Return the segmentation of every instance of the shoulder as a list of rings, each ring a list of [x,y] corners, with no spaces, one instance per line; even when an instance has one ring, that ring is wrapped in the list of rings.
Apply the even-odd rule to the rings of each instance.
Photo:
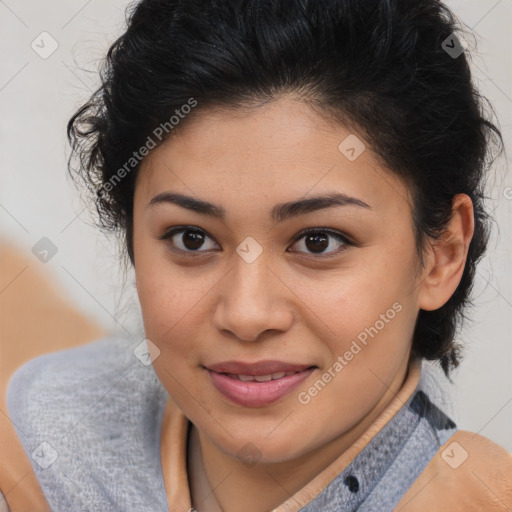
[[[11,418],[18,430],[30,432],[34,434],[40,432],[48,435],[64,433],[75,426],[74,422],[78,420],[89,422],[81,415],[96,417],[96,411],[101,412],[101,418],[94,418],[104,425],[112,418],[115,424],[119,418],[114,415],[126,413],[141,397],[150,401],[165,393],[151,365],[143,363],[137,356],[140,352],[138,348],[142,341],[118,335],[114,335],[84,345],[39,356],[26,362],[16,370],[9,382],[7,390],[7,407]]]
[[[402,499],[396,509],[402,512],[417,512],[426,510],[473,511],[485,510],[489,512],[507,510],[512,507],[512,454],[496,443],[481,435],[465,431],[456,431],[440,449]]]
[[[33,413],[42,414],[50,408],[54,414],[58,412],[73,414],[77,402],[85,407],[90,401],[94,401],[121,382],[128,383],[136,376],[144,375],[139,391],[144,391],[146,382],[149,386],[157,378],[137,359],[134,350],[142,340],[136,340],[118,335],[113,335],[87,344],[39,356],[26,362],[15,371],[9,382],[7,390],[7,402],[9,413],[15,416],[21,415],[30,417]]]
[[[158,449],[159,424],[167,396],[150,363],[137,358],[142,340],[115,335],[88,344],[36,357],[22,365],[10,379],[7,392],[7,405],[10,418],[50,505],[72,509],[80,506],[78,488],[87,489],[98,499],[110,500],[107,494],[114,491],[102,482],[110,481],[115,472],[125,472],[129,460],[137,459],[149,475],[158,476]]]

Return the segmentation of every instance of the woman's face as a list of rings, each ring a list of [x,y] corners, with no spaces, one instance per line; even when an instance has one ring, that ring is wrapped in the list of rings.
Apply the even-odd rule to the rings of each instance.
[[[353,428],[401,387],[407,366],[415,321],[420,305],[422,275],[418,275],[411,209],[406,186],[378,163],[371,151],[342,126],[328,123],[303,104],[287,97],[248,113],[206,110],[146,157],[139,172],[134,201],[134,247],[136,280],[147,338],[160,350],[152,365],[167,391],[200,432],[223,452],[241,457],[253,449],[264,462],[281,462],[299,457],[339,437]],[[171,193],[192,198],[181,206],[172,200]],[[337,201],[311,201],[315,198],[337,195]],[[191,208],[201,200],[215,206]],[[316,233],[304,235],[303,230],[315,228]]]

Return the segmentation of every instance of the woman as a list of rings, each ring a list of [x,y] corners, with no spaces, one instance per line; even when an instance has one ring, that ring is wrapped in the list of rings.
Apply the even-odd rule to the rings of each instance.
[[[52,510],[251,511],[501,510],[512,507],[512,460],[507,451],[481,436],[458,431],[455,423],[432,403],[421,378],[423,360],[438,361],[447,376],[460,360],[455,334],[469,300],[476,265],[487,247],[488,217],[483,204],[485,176],[502,136],[484,112],[483,101],[475,89],[452,14],[441,2],[393,0],[196,1],[143,0],[134,7],[126,32],[111,46],[102,74],[103,84],[67,125],[74,158],[71,167],[95,195],[101,225],[120,233],[135,273],[145,332],[144,341],[112,336],[82,347],[39,357],[24,365],[10,381],[8,407]]]

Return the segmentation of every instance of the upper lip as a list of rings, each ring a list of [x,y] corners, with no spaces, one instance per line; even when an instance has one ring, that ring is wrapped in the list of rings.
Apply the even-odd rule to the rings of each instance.
[[[274,360],[264,360],[252,363],[239,361],[227,361],[206,366],[208,369],[220,373],[226,373],[257,376],[270,374],[280,372],[296,372],[301,371],[312,366],[313,365],[291,363]]]

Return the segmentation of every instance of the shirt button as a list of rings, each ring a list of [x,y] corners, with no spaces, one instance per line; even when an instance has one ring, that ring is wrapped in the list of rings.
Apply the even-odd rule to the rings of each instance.
[[[358,479],[354,476],[350,475],[345,478],[344,482],[352,493],[357,493],[359,489],[359,483]]]

